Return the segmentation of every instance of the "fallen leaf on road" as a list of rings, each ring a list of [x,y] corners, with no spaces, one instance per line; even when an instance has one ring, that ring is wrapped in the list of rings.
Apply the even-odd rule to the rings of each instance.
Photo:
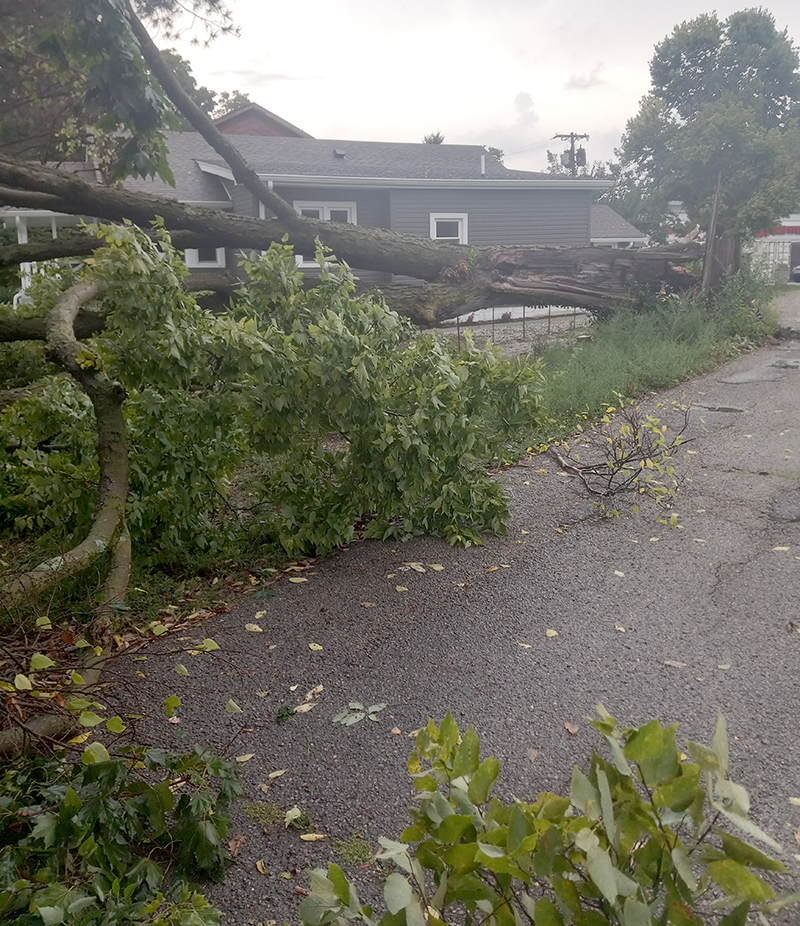
[[[302,816],[302,812],[299,807],[295,806],[289,810],[285,814],[285,828],[287,828],[297,819]]]
[[[626,633],[626,628],[623,626],[619,624],[615,624],[615,630],[622,633]]]
[[[301,713],[308,712],[316,706],[315,703],[302,703],[294,708],[294,713]]]
[[[266,876],[268,873],[267,867],[262,859],[259,859],[256,863],[256,868],[261,874]]]
[[[322,840],[325,838],[324,834],[314,833],[309,834],[301,834],[300,839],[304,841],[317,841]]]
[[[421,573],[425,573],[427,571],[424,566],[420,563],[416,562],[407,562],[403,564],[417,572]]]
[[[681,668],[686,666],[686,664],[682,662],[671,660],[664,660],[663,663],[666,666],[677,668]]]
[[[241,713],[242,711],[238,705],[233,699],[229,699],[225,706],[226,712],[232,714]]]
[[[650,542],[657,542],[661,539],[658,537],[651,537],[650,540]]]
[[[370,608],[375,606],[377,602],[367,601],[364,601],[360,602],[361,606],[365,608]]]
[[[315,643],[311,642],[313,643],[309,643],[309,649],[316,652],[324,650],[323,649],[322,645]]]
[[[538,756],[538,750],[531,748],[527,748],[527,755],[531,763],[535,763]]]
[[[529,649],[533,645],[525,643],[524,643],[517,641],[517,645],[522,648]]]
[[[289,690],[291,691],[295,691],[299,686],[296,684],[292,686],[290,686]]]
[[[618,577],[625,577],[625,573],[622,571],[618,570],[614,570],[614,575]]]
[[[577,735],[579,729],[578,725],[568,721],[564,723],[565,730],[572,735]]]
[[[302,577],[289,577],[289,582],[297,584],[304,583],[308,581],[306,578]]]
[[[552,638],[556,637],[559,635],[557,631],[553,629],[547,629],[546,632],[547,637]]]
[[[391,579],[396,577],[396,575],[395,573],[391,573],[386,575],[387,578]]]
[[[429,568],[437,572],[443,571],[445,567],[440,564],[436,563],[434,564],[427,564]]]
[[[284,769],[274,771],[269,774],[269,779],[275,779],[285,774],[287,770]]]
[[[248,623],[245,625],[245,629],[250,632],[258,633],[262,633],[263,629],[258,625],[254,623]]]
[[[718,669],[723,670],[727,670],[731,668],[731,664],[718,664]]]
[[[238,854],[241,847],[246,840],[246,836],[239,834],[230,839],[228,848],[231,856],[235,858]]]
[[[460,583],[454,583],[456,587],[462,588],[466,587],[466,583],[462,582]]]
[[[259,610],[254,616],[254,620],[257,621],[264,617],[267,613],[266,610]]]
[[[507,564],[501,564],[501,568],[507,569],[512,568],[512,566]]]
[[[255,753],[248,753],[250,754],[245,754],[235,757],[235,761],[239,763],[244,763],[249,761],[255,757]]]
[[[787,551],[791,548],[787,546],[777,546],[773,548],[773,551],[779,551],[784,552],[782,551]]]
[[[259,785],[259,789],[263,792],[265,793],[269,793],[270,787],[269,783],[263,783]]]
[[[529,531],[522,529],[521,532],[522,535],[529,535]]]
[[[490,573],[492,572],[499,571],[500,566],[492,566],[486,569],[486,573]]]
[[[408,587],[397,585],[396,587],[396,591],[399,592],[406,592],[409,590]]]
[[[694,542],[701,543],[706,543],[706,540],[699,538],[693,538],[694,540]]]
[[[395,727],[389,732],[393,735],[399,735],[402,733],[401,732],[400,728],[396,727]]]

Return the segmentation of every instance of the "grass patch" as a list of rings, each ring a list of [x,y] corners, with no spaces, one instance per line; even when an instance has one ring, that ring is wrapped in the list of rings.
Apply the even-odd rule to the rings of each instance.
[[[241,801],[242,807],[245,814],[260,825],[265,827],[283,823],[285,818],[285,811],[278,804],[273,802],[253,801]]]
[[[548,418],[547,426],[535,436],[541,440],[562,437],[574,432],[577,424],[599,419],[608,404],[617,404],[618,397],[633,398],[654,390],[674,386],[696,374],[712,369],[725,360],[758,346],[778,328],[777,314],[769,306],[775,291],[746,278],[733,280],[712,302],[700,295],[671,296],[653,301],[641,308],[621,308],[608,320],[597,323],[591,328],[593,339],[575,344],[557,343],[548,348],[543,356],[545,378],[543,402]]]
[[[351,866],[367,864],[373,855],[371,847],[360,832],[356,832],[344,839],[334,841],[334,850],[344,864]]]

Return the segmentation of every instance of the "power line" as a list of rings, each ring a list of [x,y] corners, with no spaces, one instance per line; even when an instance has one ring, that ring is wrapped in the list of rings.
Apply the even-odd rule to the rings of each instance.
[[[570,142],[570,149],[561,155],[561,165],[569,168],[573,176],[577,176],[577,167],[583,167],[586,163],[586,153],[582,146],[576,150],[575,145],[575,141],[583,139],[589,139],[589,134],[579,134],[572,132],[567,134],[555,134],[552,138],[568,141]]]

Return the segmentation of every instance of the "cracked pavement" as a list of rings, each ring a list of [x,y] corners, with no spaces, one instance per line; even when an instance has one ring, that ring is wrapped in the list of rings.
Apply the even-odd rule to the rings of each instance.
[[[697,403],[690,423],[691,453],[678,464],[686,480],[674,505],[681,529],[657,524],[652,507],[605,521],[594,514],[591,498],[547,456],[509,470],[504,477],[512,498],[512,521],[507,537],[487,537],[485,547],[462,550],[428,537],[396,544],[363,541],[301,573],[306,583],[281,582],[272,601],[246,601],[201,625],[198,635],[214,637],[221,651],[194,656],[167,655],[192,640],[160,640],[146,651],[146,681],[137,687],[140,739],[166,746],[201,742],[255,757],[241,766],[247,799],[303,808],[324,840],[303,843],[296,830],[261,826],[235,808],[231,832],[245,838],[226,882],[207,892],[233,925],[293,923],[308,869],[337,859],[335,842],[360,832],[375,850],[379,834],[397,838],[406,821],[412,792],[405,768],[411,731],[451,710],[461,726],[475,724],[485,754],[501,758],[500,794],[532,798],[541,790],[567,790],[572,767],[603,746],[586,720],[600,700],[621,723],[679,722],[678,737],[710,742],[719,710],[726,714],[731,742],[731,775],[751,792],[753,817],[783,844],[790,871],[783,888],[800,887],[795,831],[800,825],[800,810],[787,800],[800,794],[798,702],[800,673],[800,341],[780,340],[654,398],[668,422],[672,400]],[[343,727],[331,718],[350,701],[388,703],[377,720]],[[783,324],[800,332],[800,286],[778,298]],[[306,691],[324,685],[316,708],[278,725],[278,709],[300,703]],[[181,725],[168,725],[163,715],[163,698],[170,693],[181,696]],[[362,897],[379,888],[378,873],[370,869],[353,872]],[[242,707],[243,714],[225,714],[229,697]],[[174,675],[176,661],[187,664],[189,678]],[[579,725],[576,736],[565,730],[565,721]],[[403,564],[422,563],[424,573]],[[263,633],[245,630],[254,621]]]

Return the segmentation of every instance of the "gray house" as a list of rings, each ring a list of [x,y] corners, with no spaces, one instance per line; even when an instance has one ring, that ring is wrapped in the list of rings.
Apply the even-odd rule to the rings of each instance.
[[[262,179],[301,214],[327,221],[350,223],[460,244],[583,247],[590,246],[592,201],[609,182],[508,169],[481,146],[372,142],[234,134],[228,135]],[[124,186],[200,206],[267,218],[264,208],[245,188],[236,184],[229,167],[198,133],[168,133],[169,161],[177,184],[174,188],[158,180],[128,179]],[[20,242],[24,240],[29,225],[46,225],[56,234],[57,227],[76,224],[77,219],[40,210],[6,209],[0,213],[0,221],[16,224]],[[235,252],[214,246],[185,251],[186,264],[195,272],[226,270],[236,273],[238,258]],[[408,279],[354,268],[363,281],[383,284]],[[313,273],[317,267],[311,255],[298,255],[298,264]]]
[[[370,142],[288,137],[230,136],[263,180],[301,214],[328,221],[345,222],[455,243],[485,245],[589,246],[592,202],[597,193],[607,187],[609,182],[507,169],[481,146]],[[198,134],[176,132],[168,137],[171,165],[177,184],[174,189],[156,181],[126,181],[126,186],[196,204],[266,217],[264,209],[245,188],[236,185],[229,167]],[[236,256],[219,247],[186,252],[187,265],[196,270],[235,269]],[[366,282],[390,283],[389,274],[355,271]],[[305,254],[297,260],[312,272],[317,265]]]

